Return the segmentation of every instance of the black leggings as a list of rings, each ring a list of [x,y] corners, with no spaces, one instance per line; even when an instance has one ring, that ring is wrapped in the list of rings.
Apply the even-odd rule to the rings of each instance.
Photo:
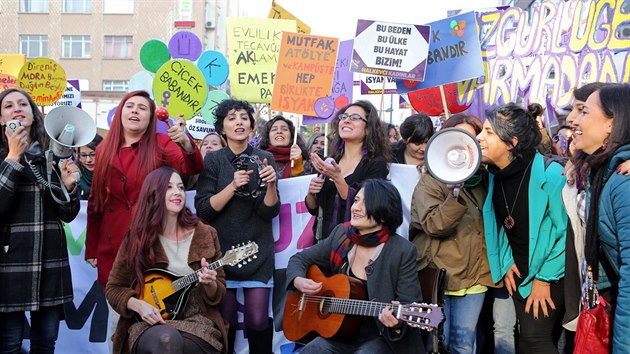
[[[138,339],[135,346],[135,354],[173,354],[177,353],[186,354],[216,354],[220,353],[209,344],[197,337],[188,333],[181,332],[174,328],[166,325],[154,325],[145,331]]]
[[[271,288],[244,288],[244,307],[243,311],[244,317],[244,325],[249,328],[256,330],[265,330],[269,325],[269,299]],[[236,289],[227,289],[223,299],[219,306],[222,316],[229,324],[231,328],[236,328],[238,323],[237,318],[238,303],[236,295]]]
[[[529,313],[525,313],[526,298],[525,300],[517,290],[513,295],[513,300],[515,307],[516,314],[519,324],[519,338],[517,348],[518,354],[527,354],[531,353],[544,354],[557,354],[557,342],[560,336],[562,329],[561,322],[564,312],[564,300],[563,291],[564,277],[561,280],[550,285],[550,296],[557,310],[553,310],[547,305],[549,317],[545,317],[540,307],[538,313],[538,319],[535,319],[533,313],[533,305],[530,309]],[[521,282],[515,277],[517,287]]]

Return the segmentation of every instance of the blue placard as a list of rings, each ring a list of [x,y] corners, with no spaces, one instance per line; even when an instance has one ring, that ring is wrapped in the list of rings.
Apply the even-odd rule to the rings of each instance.
[[[205,51],[198,60],[197,67],[200,69],[204,76],[208,85],[214,86],[218,86],[224,83],[227,79],[229,72],[229,65],[227,60],[223,54],[217,51]]]
[[[431,31],[431,36],[425,76],[423,81],[416,81],[417,85],[413,85],[409,82],[403,83],[403,79],[397,79],[397,89],[399,93],[403,93],[484,76],[484,69],[476,19],[473,11],[463,14],[451,17],[430,23]]]

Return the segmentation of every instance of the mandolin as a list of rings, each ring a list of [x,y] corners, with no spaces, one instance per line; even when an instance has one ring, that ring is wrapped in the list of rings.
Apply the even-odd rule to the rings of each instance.
[[[322,282],[322,290],[316,295],[307,295],[296,291],[288,293],[284,309],[283,328],[285,337],[292,341],[297,341],[311,332],[315,332],[325,338],[350,338],[358,333],[361,320],[360,316],[366,316],[377,317],[384,308],[388,306],[392,308],[394,316],[410,326],[428,330],[436,328],[444,318],[442,308],[436,305],[423,303],[401,304],[383,303],[366,300],[367,296],[366,289],[360,280],[339,273],[327,278],[317,266],[313,264],[307,273],[307,277],[316,282]]]
[[[190,291],[199,280],[197,271],[184,276],[178,275],[163,269],[155,268],[151,268],[144,272],[144,291],[139,299],[144,301],[159,310],[162,317],[164,320],[176,319],[181,310],[185,307]],[[215,270],[227,265],[240,267],[250,261],[251,257],[255,258],[258,251],[258,245],[251,241],[243,245],[229,249],[221,259],[207,265],[206,269]],[[138,284],[134,282],[131,287],[137,292],[135,293],[140,294],[140,290]]]

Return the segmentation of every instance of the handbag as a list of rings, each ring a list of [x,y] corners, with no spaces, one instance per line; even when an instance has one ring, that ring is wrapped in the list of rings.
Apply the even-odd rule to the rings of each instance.
[[[612,308],[603,297],[598,294],[597,289],[593,281],[591,268],[589,265],[585,282],[586,290],[583,295],[582,310],[579,316],[578,321],[575,338],[575,347],[574,354],[606,354],[611,352],[612,323]]]

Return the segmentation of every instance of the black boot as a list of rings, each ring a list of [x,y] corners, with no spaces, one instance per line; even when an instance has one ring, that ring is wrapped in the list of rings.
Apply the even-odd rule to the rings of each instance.
[[[270,318],[266,329],[260,330],[255,330],[251,328],[247,327],[246,328],[250,354],[268,354],[273,353],[273,323]]]
[[[235,351],[235,345],[236,329],[236,325],[230,325],[228,332],[228,349],[227,353],[229,354],[233,354]]]

